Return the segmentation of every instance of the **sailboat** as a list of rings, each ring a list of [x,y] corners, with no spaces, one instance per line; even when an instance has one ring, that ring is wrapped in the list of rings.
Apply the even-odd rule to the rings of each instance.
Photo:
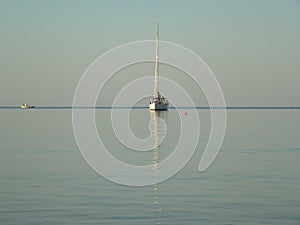
[[[167,99],[168,98],[166,98],[160,94],[159,89],[159,61],[158,63],[159,57],[159,25],[157,20],[156,22],[156,53],[155,72],[155,80],[154,95],[152,101],[150,101],[149,108],[151,110],[167,110],[168,108],[169,103]]]

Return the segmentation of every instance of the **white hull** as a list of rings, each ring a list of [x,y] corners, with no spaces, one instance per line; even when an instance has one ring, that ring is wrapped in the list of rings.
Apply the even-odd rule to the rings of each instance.
[[[152,110],[168,110],[168,104],[160,103],[152,103],[149,105],[149,109]]]
[[[36,108],[33,106],[31,106],[25,103],[20,106],[22,109]]]

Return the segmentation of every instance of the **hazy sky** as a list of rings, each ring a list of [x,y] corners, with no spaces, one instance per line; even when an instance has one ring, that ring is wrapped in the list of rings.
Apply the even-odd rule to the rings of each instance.
[[[294,0],[248,0],[166,1],[113,1],[109,0],[105,1],[43,0],[0,0],[0,105],[19,105],[25,101],[37,105],[71,105],[76,86],[83,73],[90,63],[99,56],[117,45],[132,41],[153,39],[155,30],[155,20],[158,16],[160,23],[160,36],[162,40],[174,42],[187,47],[195,52],[205,60],[217,76],[224,93],[227,105],[272,105],[277,106],[300,105],[300,1]]]

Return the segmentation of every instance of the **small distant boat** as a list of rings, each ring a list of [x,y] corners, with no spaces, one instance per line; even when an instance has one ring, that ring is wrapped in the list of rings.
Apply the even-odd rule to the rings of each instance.
[[[23,103],[20,107],[23,109],[35,108],[35,106],[32,106],[26,103]]]
[[[156,23],[156,55],[155,74],[155,82],[154,95],[152,101],[150,101],[149,108],[151,110],[167,110],[168,108],[169,103],[167,99],[160,94],[159,89],[159,64],[158,60],[159,56],[159,35],[158,20]]]

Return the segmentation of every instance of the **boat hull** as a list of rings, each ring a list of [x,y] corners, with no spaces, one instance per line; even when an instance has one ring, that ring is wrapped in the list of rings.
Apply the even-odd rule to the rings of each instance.
[[[168,104],[160,103],[152,103],[149,105],[149,109],[152,110],[168,110]]]
[[[20,108],[25,109],[35,108],[35,106],[31,106],[27,104],[22,104],[20,107]]]

